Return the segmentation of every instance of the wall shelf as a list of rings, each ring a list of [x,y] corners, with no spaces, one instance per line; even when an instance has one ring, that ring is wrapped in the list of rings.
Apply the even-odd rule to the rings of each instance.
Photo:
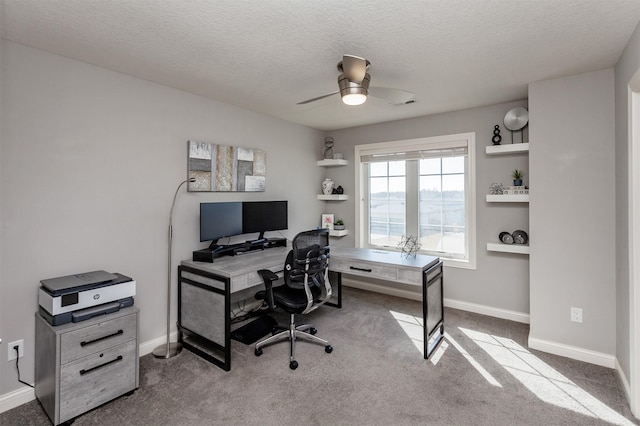
[[[341,201],[348,200],[348,195],[344,194],[332,194],[328,195],[320,194],[316,196],[318,200],[333,201]]]
[[[326,159],[317,161],[317,166],[322,167],[329,167],[346,166],[349,164],[347,160],[343,159]],[[348,194],[331,194],[327,195],[323,194],[320,194],[316,196],[318,200],[327,201],[344,201],[348,200]],[[331,229],[329,233],[330,237],[342,237],[348,235],[349,231],[345,229],[343,230],[335,230]]]
[[[488,251],[508,253],[525,254],[530,254],[530,248],[528,244],[515,244],[493,243],[487,243],[487,249]]]
[[[522,202],[529,203],[529,194],[506,195],[502,194],[500,195],[486,194],[486,202]]]
[[[529,150],[529,143],[515,143],[517,144],[498,145],[486,146],[486,155],[500,155],[520,153],[527,153]]]
[[[317,162],[317,166],[324,167],[329,167],[344,166],[348,165],[348,161],[344,159],[326,159],[322,160],[318,160]]]
[[[330,230],[330,231],[329,235],[332,237],[342,237],[348,235],[349,232],[346,228],[345,230]]]

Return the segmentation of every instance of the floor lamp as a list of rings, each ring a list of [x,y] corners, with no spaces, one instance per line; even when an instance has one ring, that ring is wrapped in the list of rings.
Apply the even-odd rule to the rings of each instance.
[[[175,192],[170,212],[170,216],[168,236],[169,236],[168,259],[168,274],[167,297],[167,324],[166,345],[162,345],[155,348],[153,352],[154,357],[167,359],[177,355],[182,351],[182,345],[178,342],[170,343],[170,321],[171,299],[172,255],[172,223],[173,211],[175,204],[177,195],[181,187],[186,183],[191,182],[195,182],[195,178],[190,178],[180,183]]]

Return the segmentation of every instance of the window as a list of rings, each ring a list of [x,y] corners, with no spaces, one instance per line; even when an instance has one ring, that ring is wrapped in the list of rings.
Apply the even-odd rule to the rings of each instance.
[[[475,133],[462,134],[355,146],[358,165],[357,199],[362,200],[357,205],[356,245],[364,247],[398,250],[403,236],[414,236],[418,238],[421,253],[441,257],[448,266],[475,268],[475,157],[474,153]]]

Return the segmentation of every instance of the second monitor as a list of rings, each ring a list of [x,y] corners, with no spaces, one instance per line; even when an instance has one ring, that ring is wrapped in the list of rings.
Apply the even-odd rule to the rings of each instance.
[[[242,226],[243,234],[252,233],[259,233],[257,240],[264,240],[264,233],[268,231],[275,231],[287,229],[288,225],[288,205],[287,201],[258,201],[254,202],[242,202]]]
[[[264,232],[288,229],[288,201],[256,201],[254,202],[200,203],[200,242],[211,241],[210,250],[216,250],[227,246],[218,244],[219,239],[236,236],[242,234],[259,233],[253,243],[265,242]]]

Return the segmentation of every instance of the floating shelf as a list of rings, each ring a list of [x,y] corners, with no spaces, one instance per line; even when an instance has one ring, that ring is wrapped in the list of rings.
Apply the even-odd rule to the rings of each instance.
[[[348,165],[348,161],[344,159],[327,159],[323,160],[318,160],[317,162],[317,166],[325,167],[329,167],[344,166]]]
[[[342,237],[348,235],[349,231],[345,229],[346,230],[330,230],[330,231],[329,235],[333,237]]]
[[[524,153],[529,151],[529,143],[515,143],[517,144],[498,145],[486,146],[486,155],[499,155],[520,153]]]
[[[489,251],[509,253],[524,254],[530,254],[530,249],[529,245],[523,244],[515,244],[493,243],[487,243],[487,250]]]
[[[529,202],[529,194],[505,195],[498,195],[486,194],[486,201],[489,202]]]
[[[339,201],[349,200],[348,199],[348,195],[344,194],[332,194],[328,195],[320,194],[316,196],[318,200]]]

